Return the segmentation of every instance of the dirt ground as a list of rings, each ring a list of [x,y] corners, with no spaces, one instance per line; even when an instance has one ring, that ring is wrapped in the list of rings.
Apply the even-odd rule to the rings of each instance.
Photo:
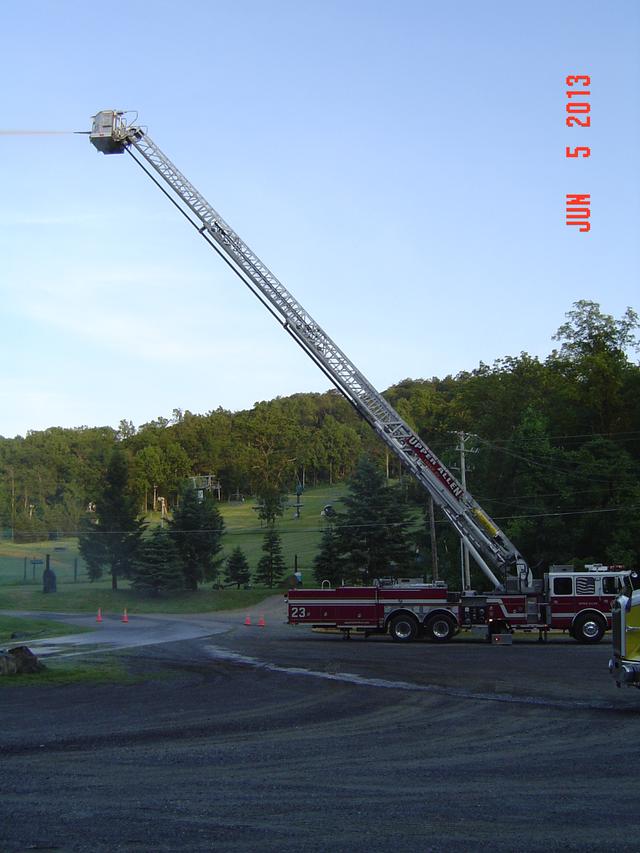
[[[607,672],[608,642],[589,648],[562,639],[544,644],[528,641],[500,648],[478,643],[396,645],[385,638],[344,640],[282,625],[275,610],[267,615],[267,628],[246,627],[238,616],[217,620],[210,636],[114,652],[145,680],[133,685],[1,689],[0,749],[0,851],[30,850],[115,851],[467,851],[640,850],[635,763],[640,715],[640,690],[616,690]]]

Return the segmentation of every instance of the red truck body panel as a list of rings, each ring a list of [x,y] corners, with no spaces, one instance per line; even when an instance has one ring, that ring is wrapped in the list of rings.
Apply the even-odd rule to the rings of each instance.
[[[453,611],[447,600],[447,588],[443,586],[424,585],[419,587],[341,587],[334,589],[291,589],[288,594],[288,621],[292,624],[307,624],[318,626],[353,628],[359,627],[374,630],[383,630],[390,616],[402,610],[411,610],[420,620],[436,609],[446,608]]]
[[[450,593],[444,583],[428,584],[412,581],[381,583],[375,586],[308,589],[291,589],[288,594],[288,623],[323,627],[334,627],[346,631],[358,628],[372,633],[386,631],[392,617],[402,612],[412,614],[423,629],[431,615],[447,612],[454,618],[457,628],[485,627],[489,630],[537,630],[545,632],[552,630],[571,631],[581,616],[588,614],[590,619],[599,619],[605,629],[610,629],[612,605],[620,591],[625,572],[617,569],[581,573],[566,570],[547,574],[535,589],[520,593]]]

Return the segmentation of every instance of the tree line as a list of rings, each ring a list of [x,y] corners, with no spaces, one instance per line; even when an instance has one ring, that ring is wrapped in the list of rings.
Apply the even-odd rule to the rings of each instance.
[[[384,392],[387,399],[458,477],[461,434],[465,444],[468,488],[535,566],[578,559],[637,566],[640,554],[640,370],[636,360],[638,317],[630,308],[618,319],[602,312],[598,303],[583,300],[573,305],[555,336],[558,345],[544,360],[523,352],[451,377],[403,380]],[[223,500],[235,496],[256,497],[273,522],[282,495],[299,484],[316,485],[344,481],[355,476],[359,459],[365,454],[385,479],[400,480],[403,499],[415,509],[425,509],[425,497],[336,390],[321,394],[299,394],[256,404],[250,411],[232,412],[220,408],[203,415],[175,410],[172,415],[137,427],[124,419],[117,430],[105,427],[53,428],[13,438],[0,438],[0,525],[19,539],[40,538],[50,533],[77,534],[103,487],[106,471],[115,449],[127,460],[127,489],[140,516],[157,507],[161,497],[172,510],[179,507],[182,486],[190,476],[214,474]],[[458,541],[438,523],[438,537],[445,564],[458,565]],[[426,553],[426,532],[413,535],[414,552]]]
[[[134,495],[131,490],[127,456],[118,446],[111,454],[95,508],[82,520],[79,535],[79,549],[86,563],[90,581],[98,580],[106,573],[110,575],[112,590],[117,592],[119,579],[128,579],[135,590],[153,594],[182,590],[197,591],[201,584],[211,582],[220,587],[222,542],[225,526],[216,501],[210,491],[200,492],[187,480],[181,489],[180,500],[169,519],[153,526],[140,516]],[[281,511],[272,508],[263,545],[263,555],[258,563],[255,582],[271,587],[282,579],[285,567],[279,534],[275,528],[275,518]],[[237,546],[225,562],[224,579],[229,585],[246,586],[252,580],[249,564],[241,548]],[[260,511],[266,519],[264,504]]]

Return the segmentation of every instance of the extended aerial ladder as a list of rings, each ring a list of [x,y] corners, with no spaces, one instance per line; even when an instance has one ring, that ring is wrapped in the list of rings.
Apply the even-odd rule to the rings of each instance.
[[[123,111],[104,110],[94,116],[89,140],[100,152],[110,154],[127,152],[149,176],[242,280],[375,431],[406,468],[426,490],[456,530],[472,556],[497,590],[504,590],[508,576],[523,590],[531,586],[532,578],[529,566],[509,539],[437,457],[363,375],[260,259],[165,155],[136,121],[127,121]]]

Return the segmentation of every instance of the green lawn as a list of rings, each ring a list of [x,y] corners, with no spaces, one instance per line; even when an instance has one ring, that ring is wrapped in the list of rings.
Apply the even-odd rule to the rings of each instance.
[[[247,590],[228,589],[215,591],[209,586],[194,592],[187,591],[153,597],[132,590],[126,582],[120,582],[118,591],[114,594],[108,582],[69,584],[58,584],[58,593],[45,595],[38,586],[5,586],[0,589],[0,610],[24,610],[48,612],[83,613],[97,613],[98,607],[105,613],[122,613],[125,607],[131,613],[193,613],[243,609],[259,602],[280,590],[258,587]]]
[[[90,629],[72,627],[53,620],[34,619],[19,617],[0,616],[0,645],[11,644],[15,645],[22,641],[26,642],[43,637],[63,636],[67,634],[84,632]],[[12,640],[12,633],[20,634]]]
[[[301,517],[296,519],[293,505],[296,501],[295,495],[289,495],[288,506],[282,518],[278,520],[277,527],[282,539],[283,551],[287,565],[293,572],[294,558],[297,554],[299,568],[310,577],[312,562],[317,550],[323,530],[324,521],[320,513],[325,505],[332,503],[339,509],[341,499],[347,492],[345,485],[307,489],[301,498]],[[252,500],[248,500],[244,504],[224,503],[219,505],[226,524],[225,546],[225,555],[229,555],[236,546],[240,546],[244,551],[253,569],[261,556],[261,549],[265,528],[261,526]]]
[[[118,593],[112,593],[109,577],[90,583],[78,552],[77,539],[69,539],[17,545],[7,540],[0,541],[0,610],[28,610],[74,612],[96,612],[100,606],[104,612],[121,612],[126,607],[130,612],[147,613],[159,612],[172,613],[203,612],[246,608],[279,590],[265,588],[212,590],[210,585],[203,587],[196,593],[184,592],[153,598],[130,589],[126,581],[120,581]],[[339,508],[340,499],[346,494],[346,486],[307,489],[301,499],[301,517],[296,519],[294,506],[289,506],[276,524],[281,536],[287,568],[293,573],[295,557],[308,585],[312,581],[312,564],[323,530],[322,508],[331,502]],[[220,503],[219,507],[225,522],[223,557],[227,557],[235,547],[241,546],[253,571],[260,557],[265,528],[259,523],[253,499],[242,503]],[[57,577],[57,594],[42,594],[42,574],[47,553]],[[150,523],[159,523],[159,516],[151,516]],[[296,504],[295,496],[290,496],[288,504]]]
[[[28,583],[41,585],[41,580],[45,565],[46,554],[50,554],[51,564],[59,581],[73,581],[77,575],[78,581],[86,580],[85,565],[78,553],[77,540],[73,538],[24,544],[17,544],[7,540],[0,541],[0,587],[7,584]]]
[[[122,662],[105,656],[98,662],[92,663],[80,662],[76,660],[72,663],[60,661],[48,661],[44,670],[38,673],[14,675],[0,678],[0,690],[13,688],[55,686],[62,686],[80,683],[97,684],[131,684],[144,679],[140,676],[132,675]]]

